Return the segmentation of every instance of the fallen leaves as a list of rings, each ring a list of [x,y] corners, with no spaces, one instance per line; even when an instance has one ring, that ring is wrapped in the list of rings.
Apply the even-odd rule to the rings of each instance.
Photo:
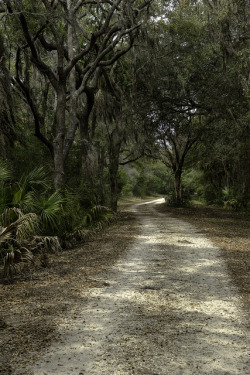
[[[50,256],[50,266],[46,268],[37,268],[15,277],[13,284],[0,283],[0,303],[1,311],[0,328],[1,332],[0,347],[0,375],[12,375],[14,370],[19,375],[31,375],[26,367],[37,360],[37,353],[49,346],[52,340],[60,341],[60,337],[57,333],[56,328],[68,311],[73,312],[79,304],[85,303],[86,299],[81,296],[82,290],[87,290],[93,287],[108,287],[107,283],[97,280],[98,273],[104,271],[112,266],[120,255],[126,250],[137,233],[136,220],[134,216],[127,213],[121,215],[121,219],[117,223],[112,225],[82,246]]]
[[[198,228],[219,247],[222,249],[222,254],[225,260],[232,279],[241,293],[244,305],[247,312],[249,312],[250,304],[250,239],[250,217],[235,211],[207,206],[203,207],[183,208],[170,208],[163,204],[158,206],[157,209],[171,216],[179,218],[192,224]]]

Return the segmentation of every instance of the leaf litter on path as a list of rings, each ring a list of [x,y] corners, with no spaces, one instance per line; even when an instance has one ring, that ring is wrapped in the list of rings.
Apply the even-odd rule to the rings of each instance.
[[[6,299],[6,313],[11,309],[14,315],[8,315],[9,331],[4,330],[3,347],[13,372],[9,372],[17,375],[40,374],[99,374],[139,374],[146,375],[159,374],[247,374],[246,359],[247,354],[246,333],[237,292],[228,277],[220,251],[205,239],[196,229],[184,222],[169,218],[154,211],[150,204],[136,207],[134,212],[123,213],[123,221],[109,228],[95,240],[82,247],[60,254],[47,271],[37,271],[34,282],[26,278],[21,283],[11,286],[3,285]],[[38,361],[38,354],[43,355]],[[35,360],[35,366],[30,366]]]

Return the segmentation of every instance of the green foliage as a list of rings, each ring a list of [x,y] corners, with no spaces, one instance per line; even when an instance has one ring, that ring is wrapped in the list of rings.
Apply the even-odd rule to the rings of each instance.
[[[3,229],[26,215],[37,215],[39,226],[35,229],[37,233],[62,237],[74,232],[84,237],[85,233],[79,233],[111,217],[112,213],[99,208],[110,202],[110,170],[117,171],[115,167],[109,169],[115,155],[118,165],[121,150],[120,162],[126,160],[123,156],[151,155],[164,161],[166,165],[143,158],[132,164],[120,169],[115,178],[117,196],[133,194],[140,197],[157,193],[167,195],[169,204],[177,204],[173,190],[173,174],[165,165],[173,169],[183,161],[182,192],[184,204],[192,198],[205,199],[208,203],[237,208],[249,207],[250,176],[249,167],[249,41],[245,35],[249,25],[248,12],[242,1],[214,1],[206,2],[180,0],[171,2],[171,6],[165,2],[153,2],[157,17],[151,18],[149,28],[144,24],[135,48],[110,67],[105,63],[129,41],[125,38],[107,56],[101,71],[104,75],[89,78],[89,88],[93,86],[94,106],[89,118],[86,139],[82,139],[79,126],[66,164],[65,173],[68,189],[54,190],[47,172],[53,171],[53,161],[46,147],[34,134],[34,117],[26,99],[21,102],[16,86],[12,93],[18,120],[17,139],[12,138],[12,148],[6,146],[7,162],[0,160],[0,213],[7,217]],[[56,132],[54,90],[49,78],[44,76],[30,59],[29,47],[21,51],[19,74],[30,93],[38,110],[41,132],[52,145],[55,140]],[[56,54],[45,48],[38,38],[43,35],[49,44],[54,39],[51,27],[41,28],[48,20],[62,37],[66,36],[68,17],[62,1],[48,12],[42,2],[24,1],[24,12],[32,39],[39,48],[40,58],[44,63],[57,68]],[[105,20],[109,4],[92,3],[78,8],[75,16],[80,28],[73,26],[74,51],[75,55],[87,46],[93,32],[98,31]],[[19,23],[11,15],[1,27],[1,34],[9,36],[3,40],[11,76],[15,76],[15,57],[18,46],[27,45]],[[77,62],[77,85],[79,86],[107,34],[103,34],[95,43],[95,48]],[[110,26],[121,23],[133,18],[131,2],[122,1],[119,12],[111,19]],[[82,144],[86,141],[90,151],[88,160],[92,159],[88,171],[82,170]],[[16,228],[1,234],[23,237],[30,235],[24,230]],[[86,92],[77,104],[81,119],[80,108],[88,109]],[[67,112],[65,124],[65,137],[70,127],[71,116]],[[1,89],[1,101],[6,108],[6,97]],[[12,2],[18,18],[18,2]],[[70,96],[69,79],[65,93]],[[46,167],[40,169],[41,160]],[[196,141],[197,148],[191,148]],[[69,100],[67,111],[71,109]]]
[[[192,204],[191,197],[187,195],[184,194],[181,200],[177,200],[175,193],[175,191],[171,191],[173,192],[169,192],[167,196],[165,198],[165,204],[169,207],[190,207]]]
[[[80,194],[73,190],[68,188],[62,191],[63,200],[63,204],[61,205],[60,218],[60,224],[58,228],[58,233],[61,235],[75,231],[79,226],[82,219],[85,213],[85,209],[82,202]]]
[[[139,175],[137,177],[134,183],[133,189],[132,191],[134,196],[142,198],[146,196],[147,190],[147,177],[144,171],[141,171]]]
[[[47,194],[41,195],[37,198],[36,205],[36,211],[40,219],[41,223],[42,233],[49,233],[53,234],[59,228],[60,222],[60,215],[64,201],[63,197],[59,191],[56,191],[49,196]]]
[[[126,171],[124,168],[119,172],[122,177],[123,184],[122,193],[123,196],[132,195],[136,196],[141,197],[157,194],[166,194],[168,189],[171,187],[172,189],[172,179],[171,174],[161,162],[156,162],[143,159],[143,161],[138,162],[126,167]]]
[[[10,186],[9,182],[11,178],[11,170],[8,165],[7,162],[1,159],[0,160],[0,214],[2,213],[7,203],[10,199]]]
[[[204,172],[200,170],[192,168],[185,171],[183,173],[182,185],[184,196],[194,197],[202,199],[204,196]]]
[[[147,195],[160,194],[166,194],[169,189],[172,188],[172,177],[171,172],[167,169],[165,165],[160,162],[150,162],[152,163],[148,163],[146,175],[147,175]]]
[[[2,214],[1,219],[1,226],[2,224],[0,235],[0,240],[1,242],[5,239],[9,237],[14,231],[17,242],[21,242],[25,239],[30,237],[37,232],[38,228],[38,218],[35,213],[31,213],[23,214],[21,210],[13,208],[6,208]]]
[[[43,167],[38,167],[29,172],[29,173],[25,174],[21,177],[20,181],[13,185],[13,198],[11,202],[13,206],[19,206],[25,210],[26,204],[30,205],[32,197],[29,192],[48,189],[48,179],[47,174]]]
[[[112,217],[113,216],[113,212],[107,207],[98,205],[96,206],[95,206],[87,213],[85,215],[82,219],[80,228],[89,228],[94,227],[103,221]]]
[[[2,191],[9,190],[8,200],[4,201],[3,196],[1,198],[4,208],[0,217],[0,243],[5,245],[0,247],[0,260],[4,265],[4,273],[6,277],[12,277],[14,271],[19,271],[23,264],[32,260],[32,253],[28,249],[20,247],[27,240],[30,247],[40,252],[40,262],[43,267],[48,266],[48,252],[57,251],[61,248],[60,240],[63,246],[71,246],[87,239],[97,230],[101,229],[113,220],[114,214],[107,206],[96,205],[87,209],[80,194],[71,189],[66,189],[59,191],[51,191],[49,181],[45,172],[41,168],[37,168],[26,175],[24,174],[18,182],[7,180],[11,177],[6,168],[2,168],[4,173],[2,173]]]
[[[11,171],[9,167],[7,162],[5,160],[1,159],[0,160],[0,184],[2,184],[6,181],[10,180],[11,176]]]
[[[124,169],[120,169],[119,172],[120,183],[121,191],[121,195],[124,196],[128,196],[132,195],[132,186],[130,178],[128,174]]]

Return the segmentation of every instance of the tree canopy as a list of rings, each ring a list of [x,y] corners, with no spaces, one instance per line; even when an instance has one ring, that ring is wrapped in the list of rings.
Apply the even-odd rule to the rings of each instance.
[[[138,194],[162,193],[171,198],[173,204],[182,205],[193,194],[209,203],[227,204],[240,208],[249,207],[250,172],[249,167],[249,79],[250,75],[249,52],[249,7],[246,0],[181,0],[177,1],[143,0],[56,0],[22,1],[3,0],[0,11],[0,154],[5,169],[12,171],[10,177],[1,181],[1,210],[10,206],[50,218],[53,225],[46,228],[51,233],[57,225],[57,217],[71,191],[77,218],[72,221],[74,229],[81,227],[81,217],[95,205],[108,206],[115,211],[121,194]],[[20,188],[26,176],[44,166],[49,182],[40,187],[32,185],[27,191]],[[39,203],[36,195],[41,190],[42,197]]]

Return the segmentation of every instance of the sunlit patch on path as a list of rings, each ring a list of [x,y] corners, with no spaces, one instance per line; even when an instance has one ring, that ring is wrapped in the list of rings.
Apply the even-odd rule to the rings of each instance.
[[[244,320],[241,315],[240,302],[236,288],[231,283],[219,249],[214,246],[192,226],[186,222],[168,217],[157,212],[152,208],[160,201],[155,201],[147,204],[136,205],[132,208],[137,214],[141,224],[141,232],[128,253],[106,274],[102,275],[104,283],[102,288],[97,288],[88,293],[84,293],[85,301],[71,316],[65,317],[65,323],[59,327],[60,341],[53,344],[31,370],[34,375],[62,375],[66,374],[83,375],[114,375],[122,374],[161,375],[210,374],[223,375],[250,374],[248,359],[249,345]]]

